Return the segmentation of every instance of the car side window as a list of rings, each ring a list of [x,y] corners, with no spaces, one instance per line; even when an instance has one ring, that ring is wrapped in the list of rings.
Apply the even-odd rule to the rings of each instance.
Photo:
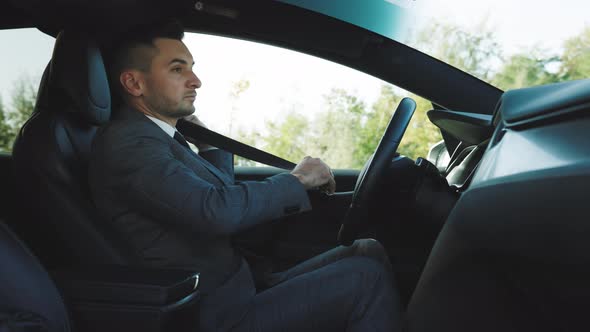
[[[25,29],[16,29],[0,30],[0,44],[3,45],[0,64],[0,152],[10,152],[15,138],[21,127],[31,114],[34,108],[38,87],[43,71],[51,57],[55,39],[36,29],[29,28]]]
[[[222,37],[191,33],[187,33],[184,40],[195,59],[194,71],[202,82],[195,102],[196,114],[210,129],[288,160],[297,162],[307,155],[320,157],[334,168],[360,169],[373,152],[392,114],[403,96],[412,96],[418,103],[418,110],[400,147],[400,152],[410,157],[426,156],[430,147],[441,140],[440,131],[427,120],[425,111],[431,108],[431,103],[379,79],[347,67],[316,57],[268,45]],[[255,162],[235,157],[236,166],[259,166]]]

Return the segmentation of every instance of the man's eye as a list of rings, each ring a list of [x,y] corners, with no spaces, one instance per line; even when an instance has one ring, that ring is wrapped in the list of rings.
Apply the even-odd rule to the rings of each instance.
[[[181,73],[182,72],[182,68],[178,67],[179,68],[173,68],[172,70],[177,73]]]

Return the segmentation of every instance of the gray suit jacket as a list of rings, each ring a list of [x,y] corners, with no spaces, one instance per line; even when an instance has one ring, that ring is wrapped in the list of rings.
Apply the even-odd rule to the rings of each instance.
[[[311,208],[306,191],[297,178],[287,173],[277,175],[258,182],[234,182],[233,155],[221,150],[213,150],[197,154],[178,143],[144,115],[132,109],[121,109],[110,123],[101,129],[94,140],[89,167],[89,180],[91,192],[96,206],[106,219],[128,240],[143,266],[184,268],[200,272],[200,286],[202,290],[213,295],[219,289],[236,297],[236,301],[243,304],[255,293],[249,272],[244,260],[232,247],[230,241],[232,234],[260,223]]]

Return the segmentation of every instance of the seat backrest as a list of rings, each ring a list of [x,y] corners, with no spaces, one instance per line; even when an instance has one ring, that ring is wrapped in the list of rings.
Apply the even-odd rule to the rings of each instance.
[[[47,273],[38,261],[14,234],[10,231],[6,225],[0,222],[0,311],[3,315],[19,313],[31,313],[37,316],[33,318],[25,316],[24,319],[29,318],[31,322],[37,321],[38,315],[45,319],[41,322],[51,331],[60,332],[70,331],[69,320],[65,306],[57,289]]]
[[[63,30],[57,37],[52,57],[40,84],[36,106],[31,118],[25,123],[16,139],[13,151],[13,163],[15,167],[16,183],[22,194],[19,208],[23,213],[28,212],[29,222],[21,230],[34,251],[47,267],[89,263],[128,264],[132,252],[100,216],[92,203],[87,183],[87,170],[92,141],[99,127],[110,119],[111,100],[107,76],[101,53],[96,43],[83,34]]]

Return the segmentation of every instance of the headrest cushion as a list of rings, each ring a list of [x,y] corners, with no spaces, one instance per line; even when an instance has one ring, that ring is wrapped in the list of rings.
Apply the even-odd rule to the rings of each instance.
[[[96,42],[84,35],[70,31],[61,31],[57,37],[50,66],[49,79],[50,96],[49,100],[50,108],[55,111],[76,113],[80,115],[81,119],[95,125],[105,124],[109,120],[111,113],[111,98],[106,71],[102,56]]]

